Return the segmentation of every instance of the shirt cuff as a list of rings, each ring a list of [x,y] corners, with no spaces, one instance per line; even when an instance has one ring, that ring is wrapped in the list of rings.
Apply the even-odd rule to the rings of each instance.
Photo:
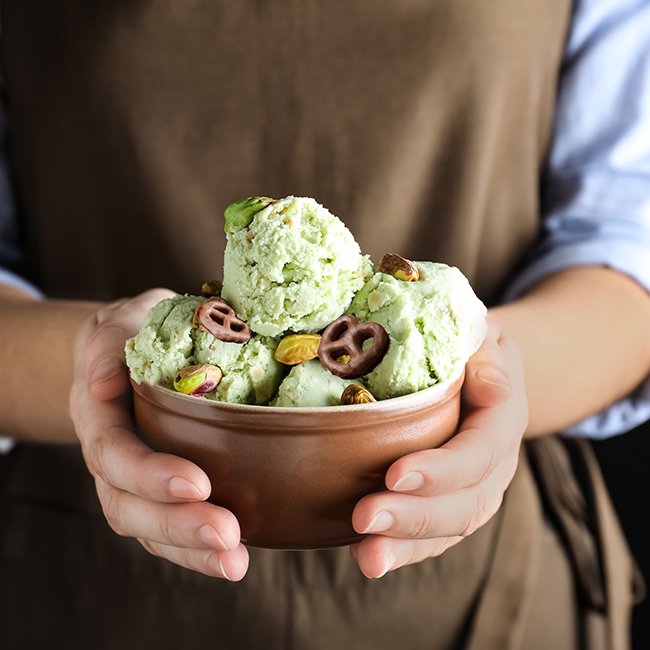
[[[45,295],[34,285],[17,274],[2,268],[0,268],[0,284],[12,286],[21,290],[31,297],[42,299]]]
[[[650,249],[646,246],[641,246],[627,239],[616,239],[608,237],[581,242],[559,245],[533,261],[517,276],[504,295],[504,302],[508,302],[520,296],[540,281],[553,274],[571,268],[581,266],[604,266],[628,275],[650,292]]]
[[[35,286],[20,276],[5,269],[0,269],[0,284],[5,285],[9,285],[19,289],[30,296],[38,299],[43,298],[43,293]],[[15,441],[8,437],[0,436],[0,454],[6,454],[10,452],[15,445]]]
[[[650,292],[650,254],[647,246],[636,244],[625,238],[596,238],[585,241],[557,246],[532,262],[515,280],[504,295],[504,303],[515,299],[544,278],[563,270],[580,266],[594,265],[605,266],[628,275]],[[608,407],[568,428],[564,433],[568,435],[601,439],[624,433],[650,419],[650,377],[648,377],[634,392]]]

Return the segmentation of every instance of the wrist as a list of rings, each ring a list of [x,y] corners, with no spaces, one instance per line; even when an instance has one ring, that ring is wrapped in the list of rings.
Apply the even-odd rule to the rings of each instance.
[[[0,434],[20,440],[40,442],[69,442],[77,440],[68,413],[68,395],[72,380],[72,363],[75,340],[83,322],[98,308],[98,304],[84,301],[36,300],[10,287],[1,287],[0,292],[0,310],[3,316],[0,322],[0,367],[7,370],[0,381]]]

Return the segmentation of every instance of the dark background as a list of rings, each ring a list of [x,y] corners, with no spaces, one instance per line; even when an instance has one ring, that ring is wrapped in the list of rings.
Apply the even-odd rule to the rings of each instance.
[[[647,523],[650,516],[650,506],[648,498],[650,494],[650,422],[626,434],[593,443],[609,488],[631,548],[637,560],[648,585],[650,586],[650,548]],[[644,601],[635,608],[633,619],[633,650],[645,650],[650,648],[650,600],[647,596]]]

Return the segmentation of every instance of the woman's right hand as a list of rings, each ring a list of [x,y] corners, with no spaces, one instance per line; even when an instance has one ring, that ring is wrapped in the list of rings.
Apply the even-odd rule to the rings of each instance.
[[[76,342],[74,376],[70,399],[70,412],[88,469],[94,478],[98,495],[108,523],[117,534],[136,538],[149,553],[204,574],[236,581],[245,575],[248,565],[248,552],[241,542],[239,524],[231,512],[206,502],[211,490],[209,479],[201,469],[190,461],[169,454],[155,453],[136,436],[129,408],[131,387],[124,359],[125,340],[136,334],[143,323],[149,309],[160,300],[175,294],[165,289],[154,289],[130,299],[111,303],[99,309],[83,325]]]

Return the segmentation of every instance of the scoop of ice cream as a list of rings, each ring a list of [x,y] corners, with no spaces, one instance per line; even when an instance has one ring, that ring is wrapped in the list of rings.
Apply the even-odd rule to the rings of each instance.
[[[235,309],[240,317],[249,324],[253,331],[266,336],[277,336],[286,331],[303,332],[317,332],[346,311],[355,293],[360,289],[371,272],[370,262],[361,253],[360,248],[350,232],[340,220],[311,198],[288,197],[268,204],[269,199],[238,202],[239,210],[227,210],[226,229],[227,234],[222,295]],[[262,207],[253,214],[253,208]]]
[[[144,324],[136,336],[128,340],[125,347],[125,358],[133,379],[138,383],[144,381],[150,384],[172,388],[174,378],[180,369],[193,363],[193,353],[194,345],[192,320],[196,308],[204,301],[201,297],[178,295],[163,300],[151,309]]]
[[[224,342],[214,338],[211,334],[197,331],[195,335],[195,348],[194,355],[195,363],[211,363],[222,369],[223,377],[214,394],[216,400],[234,403],[267,404],[274,395],[284,376],[285,368],[272,357],[277,345],[277,340],[265,337],[254,336],[247,344]]]
[[[441,381],[449,380],[460,372],[469,358],[480,346],[486,334],[486,308],[474,293],[468,281],[457,268],[438,263],[416,262],[420,278],[413,282],[403,281],[382,272],[376,273],[356,295],[348,311],[361,321],[373,321],[382,324],[390,336],[390,347],[382,362],[364,379],[371,393],[378,399],[385,399],[421,390]]]
[[[174,379],[180,370],[188,365],[208,363],[218,366],[224,374],[215,391],[205,394],[206,398],[235,403],[266,404],[274,394],[284,375],[284,367],[272,358],[278,341],[264,337],[254,336],[245,344],[220,341],[208,332],[199,331],[193,324],[194,313],[205,298],[188,295],[180,295],[163,300],[152,309],[139,333],[125,344],[125,355],[127,364],[135,381],[172,388]]]
[[[342,392],[350,383],[359,384],[359,382],[341,379],[328,371],[316,360],[312,360],[294,366],[279,386],[277,397],[271,405],[290,407],[317,407],[339,405]]]

